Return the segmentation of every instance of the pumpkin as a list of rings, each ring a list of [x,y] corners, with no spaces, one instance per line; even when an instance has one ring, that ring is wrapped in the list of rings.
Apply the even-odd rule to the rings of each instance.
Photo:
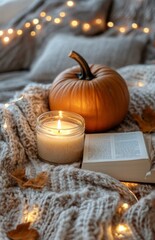
[[[75,51],[71,51],[68,56],[70,57],[79,63],[79,65],[69,68],[62,72],[57,76],[53,82],[49,91],[49,105],[51,110],[62,110],[66,111],[75,112],[81,115],[85,120],[86,132],[102,132],[112,128],[117,125],[123,120],[127,113],[129,104],[129,93],[128,88],[124,79],[114,70],[106,66],[95,64],[89,66],[85,59]]]

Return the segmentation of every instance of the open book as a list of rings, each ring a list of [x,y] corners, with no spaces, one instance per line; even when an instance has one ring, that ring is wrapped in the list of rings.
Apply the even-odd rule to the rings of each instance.
[[[119,180],[123,181],[142,182],[155,183],[155,176],[150,176],[146,177],[146,174],[150,171],[151,163],[149,156],[148,150],[146,146],[146,141],[142,132],[136,131],[137,132],[109,133],[86,134],[85,139],[83,159],[82,164],[82,168],[90,170],[107,174]]]

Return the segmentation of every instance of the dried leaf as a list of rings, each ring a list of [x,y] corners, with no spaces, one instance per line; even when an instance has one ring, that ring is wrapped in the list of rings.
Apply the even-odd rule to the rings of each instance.
[[[140,128],[144,133],[148,133],[155,132],[155,110],[151,109],[148,105],[143,111],[141,116],[137,114],[134,114],[132,115],[134,119],[138,124]]]
[[[23,187],[23,185],[27,180],[25,173],[25,169],[19,168],[17,169],[11,173],[10,174],[13,179],[17,182],[20,187]]]
[[[17,226],[15,230],[10,230],[12,231],[7,232],[7,237],[11,239],[12,240],[35,240],[39,239],[39,234],[37,230],[32,228],[30,230],[29,226],[30,228],[30,222],[26,223],[24,223],[17,225]]]
[[[46,184],[48,179],[48,175],[47,172],[42,172],[38,174],[35,178],[31,179],[30,179],[26,182],[25,182],[23,186],[26,187],[30,187],[34,189],[42,189],[45,185]]]
[[[14,171],[10,174],[12,178],[16,181],[21,188],[30,188],[28,187],[35,189],[41,189],[46,185],[48,178],[48,176],[47,172],[43,172],[39,173],[36,177],[31,179],[27,179],[25,175],[25,170],[23,169],[18,169]]]

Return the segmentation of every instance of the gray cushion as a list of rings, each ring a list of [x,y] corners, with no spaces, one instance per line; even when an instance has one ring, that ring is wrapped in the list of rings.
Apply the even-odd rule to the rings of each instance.
[[[89,38],[78,36],[58,35],[50,40],[44,51],[42,55],[32,66],[30,77],[35,81],[42,82],[40,81],[46,80],[47,82],[53,80],[58,74],[64,70],[77,64],[75,61],[68,57],[69,51],[73,50],[77,52],[84,57],[89,64],[100,64],[107,65],[113,68],[119,68],[128,65],[137,64],[141,62],[141,58],[146,39],[140,39],[137,37],[119,37],[115,38],[111,37],[104,37],[103,35],[96,37]]]

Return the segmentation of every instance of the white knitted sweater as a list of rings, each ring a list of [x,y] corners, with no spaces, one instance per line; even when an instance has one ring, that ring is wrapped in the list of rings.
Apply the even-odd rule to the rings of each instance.
[[[142,184],[130,184],[130,189],[122,183],[105,174],[92,172],[79,169],[79,164],[64,165],[56,166],[45,163],[39,160],[37,154],[35,126],[36,126],[36,119],[40,114],[49,110],[48,103],[48,93],[49,85],[33,84],[26,87],[20,95],[15,97],[16,102],[11,101],[9,106],[1,107],[0,112],[0,239],[7,240],[6,232],[14,228],[22,222],[31,221],[31,227],[36,228],[40,235],[40,240],[68,240],[75,239],[79,240],[114,239],[120,239],[151,240],[155,239],[155,196],[154,185]],[[129,82],[139,80],[147,81],[147,85],[142,88],[130,88],[131,101],[128,115],[121,125],[114,129],[116,131],[126,131],[137,130],[138,127],[131,117],[131,113],[136,112],[141,113],[142,109],[147,105],[152,106],[155,110],[155,69],[153,65],[144,66],[139,65],[126,67],[119,69],[119,73]],[[26,189],[20,189],[12,180],[9,173],[20,166],[25,167],[27,176],[32,178],[38,173],[42,171],[48,171],[49,180],[46,186],[42,190]],[[123,235],[119,235],[115,227],[124,221],[131,229],[130,235],[127,231]],[[122,203],[128,203],[130,207],[126,212],[120,212],[120,207]],[[20,96],[24,97],[17,101]],[[136,201],[135,195],[139,199]],[[30,212],[32,216],[29,216]]]

